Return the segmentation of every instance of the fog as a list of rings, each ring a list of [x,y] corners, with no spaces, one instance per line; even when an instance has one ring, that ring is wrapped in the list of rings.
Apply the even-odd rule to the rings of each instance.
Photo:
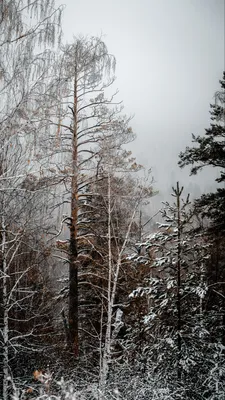
[[[111,53],[115,55],[117,61],[115,89],[119,89],[118,99],[124,101],[126,115],[134,115],[132,126],[137,135],[137,140],[129,146],[139,162],[152,169],[155,180],[155,187],[162,193],[178,180],[185,185],[199,185],[201,191],[212,186],[215,172],[210,171],[189,179],[189,169],[181,170],[177,167],[178,154],[191,144],[191,133],[203,134],[210,122],[209,104],[214,102],[214,93],[218,89],[224,66],[224,0],[86,0],[80,1],[66,0],[63,20],[64,42],[70,42],[76,35],[101,35]]]

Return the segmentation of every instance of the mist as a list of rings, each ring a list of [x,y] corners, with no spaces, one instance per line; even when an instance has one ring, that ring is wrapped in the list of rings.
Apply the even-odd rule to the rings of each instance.
[[[189,177],[189,169],[180,170],[177,165],[179,152],[191,144],[191,133],[204,135],[204,129],[208,127],[210,122],[209,105],[214,102],[214,93],[218,88],[224,66],[224,0],[191,0],[187,1],[173,0],[141,0],[120,0],[74,2],[66,0],[63,20],[64,42],[69,42],[78,34],[87,35],[102,36],[110,52],[115,55],[117,61],[115,89],[119,89],[118,100],[123,100],[126,114],[134,116],[131,123],[138,138],[128,146],[132,151],[139,163],[152,170],[157,190],[162,193],[179,179],[183,185],[198,185],[201,192],[208,189],[213,183],[216,171],[206,171],[195,177]]]

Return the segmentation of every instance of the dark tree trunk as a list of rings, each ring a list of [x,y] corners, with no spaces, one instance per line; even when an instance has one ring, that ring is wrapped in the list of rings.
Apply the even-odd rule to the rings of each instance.
[[[183,189],[183,186],[180,190],[179,186],[179,182],[177,182],[177,187],[175,191],[177,203],[177,225],[178,233],[177,254],[177,335],[178,357],[178,369],[177,367],[178,379],[182,378],[181,377],[181,371],[180,367],[181,353],[181,303],[181,230],[180,209],[180,197],[182,193]]]
[[[77,74],[76,67],[75,65],[74,88],[73,120],[72,141],[72,171],[71,194],[71,214],[70,237],[70,247],[69,270],[69,329],[70,345],[75,357],[78,357],[79,350],[78,339],[78,270],[78,266],[77,257],[78,253],[77,246],[77,230],[78,208],[78,182],[77,157]]]

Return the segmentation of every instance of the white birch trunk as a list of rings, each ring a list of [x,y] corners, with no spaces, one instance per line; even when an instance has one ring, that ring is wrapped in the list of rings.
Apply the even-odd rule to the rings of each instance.
[[[105,390],[108,373],[109,367],[109,362],[111,357],[110,353],[111,345],[111,337],[112,315],[111,293],[112,277],[112,261],[111,238],[111,214],[112,210],[111,197],[111,177],[109,171],[108,176],[108,195],[107,193],[108,201],[108,285],[107,300],[108,304],[107,311],[107,322],[105,338],[105,344],[101,361],[100,380],[100,392],[99,399],[104,399]]]
[[[122,261],[122,256],[128,241],[132,224],[134,220],[137,210],[139,202],[135,205],[126,233],[126,235],[121,248],[118,254],[118,257],[116,265],[116,269],[112,277],[113,270],[112,261],[111,236],[111,221],[112,209],[111,186],[111,176],[109,172],[108,177],[108,241],[108,295],[107,293],[108,301],[108,305],[107,312],[108,310],[104,351],[103,349],[103,354],[100,367],[101,368],[100,372],[99,399],[101,400],[105,399],[105,392],[108,374],[109,372],[109,367],[111,360],[112,333],[112,320],[113,308],[115,300],[116,293],[118,280]]]

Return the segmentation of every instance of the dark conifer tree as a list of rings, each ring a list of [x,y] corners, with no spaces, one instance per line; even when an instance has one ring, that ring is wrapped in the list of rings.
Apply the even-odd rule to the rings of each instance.
[[[210,106],[212,110],[210,113],[212,122],[209,128],[205,130],[205,136],[199,136],[192,135],[194,146],[192,147],[186,147],[186,151],[179,153],[180,160],[178,164],[182,167],[187,165],[191,165],[191,175],[194,175],[205,166],[211,166],[219,169],[219,176],[216,180],[220,185],[215,192],[211,193],[203,194],[200,199],[196,200],[196,205],[202,215],[207,217],[211,220],[210,230],[225,235],[225,71],[223,72],[223,78],[220,82],[221,86],[221,90],[215,94],[216,103]]]

